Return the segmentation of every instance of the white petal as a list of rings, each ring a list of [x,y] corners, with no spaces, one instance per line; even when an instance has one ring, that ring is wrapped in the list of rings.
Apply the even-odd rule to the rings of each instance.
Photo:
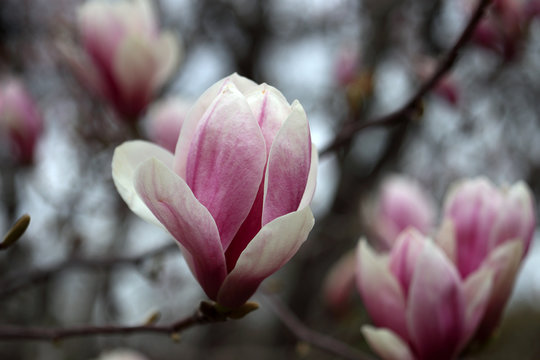
[[[152,213],[144,203],[135,190],[135,172],[138,166],[150,158],[156,158],[171,168],[173,161],[173,155],[166,150],[150,142],[137,140],[126,142],[115,149],[112,162],[112,175],[114,183],[120,195],[132,211],[143,219],[156,225],[163,226]]]

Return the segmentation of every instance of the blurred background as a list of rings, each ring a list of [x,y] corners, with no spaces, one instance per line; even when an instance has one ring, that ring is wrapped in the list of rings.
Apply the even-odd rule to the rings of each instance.
[[[192,103],[209,85],[234,72],[278,88],[290,102],[298,98],[308,114],[314,143],[323,150],[346,125],[386,114],[402,106],[434,69],[437,60],[452,46],[468,20],[473,5],[467,0],[198,0],[161,0],[152,2],[161,28],[174,33],[182,55],[169,81],[154,94],[148,107],[129,122],[83,85],[61,51],[62,43],[79,47],[80,35],[77,26],[77,10],[84,2],[73,0],[2,0],[0,7],[0,79],[17,77],[34,101],[43,124],[31,161],[16,159],[6,136],[0,139],[1,180],[0,227],[4,233],[22,213],[29,213],[33,221],[23,238],[8,251],[0,253],[0,324],[64,327],[88,324],[141,324],[156,310],[164,323],[189,315],[205,297],[168,234],[132,215],[113,187],[110,165],[114,148],[127,139],[151,137],[152,105],[173,96]],[[341,314],[329,309],[323,298],[323,282],[335,262],[355,246],[360,236],[368,232],[360,214],[386,176],[400,172],[414,179],[432,195],[440,208],[449,185],[460,178],[483,175],[500,185],[523,179],[540,199],[540,27],[534,2],[515,0],[531,15],[510,32],[510,24],[500,21],[492,32],[478,32],[461,53],[460,61],[424,100],[422,116],[395,126],[361,131],[342,147],[321,157],[317,190],[312,206],[317,221],[310,237],[290,263],[263,284],[264,291],[277,294],[307,326],[369,352],[359,328],[369,320],[356,293]],[[242,357],[302,359],[331,359],[336,357],[301,342],[285,328],[260,295],[254,296],[262,308],[241,320],[192,328],[183,333],[178,343],[163,335],[97,336],[58,342],[0,342],[0,359],[96,359],[109,350],[128,347],[149,359],[237,359]],[[473,359],[540,359],[540,244],[536,238],[521,272],[501,329],[485,349],[467,357]],[[36,276],[35,270],[51,269],[69,259],[107,259],[130,258],[157,249],[166,249],[142,261],[97,262],[86,267],[71,266],[50,276]]]

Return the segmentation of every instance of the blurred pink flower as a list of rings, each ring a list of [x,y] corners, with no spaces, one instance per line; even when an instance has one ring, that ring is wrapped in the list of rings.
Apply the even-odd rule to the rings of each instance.
[[[359,51],[356,45],[349,45],[340,49],[336,63],[335,74],[337,82],[342,86],[346,86],[351,84],[356,79],[359,74],[360,66],[360,60]]]
[[[306,114],[297,100],[291,106],[278,90],[265,84],[259,85],[243,77],[234,74],[213,85],[196,101],[184,122],[174,154],[154,144],[141,141],[127,142],[116,149],[113,159],[113,179],[120,194],[135,213],[167,229],[178,242],[189,266],[208,297],[226,307],[233,308],[245,303],[263,280],[283,266],[296,252],[306,239],[314,221],[309,205],[315,188],[317,160],[317,152],[312,144]]]
[[[349,308],[351,295],[354,289],[355,280],[356,258],[356,253],[351,250],[341,257],[331,269],[325,279],[323,289],[323,297],[326,305],[334,314],[341,315],[347,312]]]
[[[439,81],[433,89],[433,93],[453,106],[457,105],[459,101],[459,94],[460,92],[459,87],[454,77],[450,73],[439,80]],[[433,58],[427,57],[422,57],[416,61],[416,71],[420,79],[424,81],[430,77],[435,72],[437,64]]]
[[[11,79],[0,84],[0,131],[8,138],[12,145],[14,159],[20,163],[24,164],[28,164],[33,162],[36,144],[42,132],[43,120],[34,102],[23,86],[18,80]]]
[[[506,303],[512,291],[515,279],[522,259],[527,252],[533,236],[535,225],[535,212],[532,194],[525,183],[519,182],[508,188],[499,189],[483,177],[460,182],[449,193],[446,200],[443,224],[439,233],[438,241],[455,263],[462,278],[466,279],[479,269],[486,268],[494,271],[494,283],[488,308],[480,327],[478,336],[485,339],[498,324]]]
[[[428,239],[414,229],[409,229],[401,233],[389,256],[376,254],[365,241],[361,241],[358,247],[357,276],[357,285],[367,310],[375,326],[363,326],[362,331],[372,349],[385,360],[437,360],[454,359],[464,347],[474,333],[485,310],[492,284],[492,270],[483,269],[470,276],[466,281],[462,280],[454,265],[441,250]]]
[[[182,125],[193,103],[182,98],[174,97],[156,103],[151,107],[148,113],[147,129],[148,135],[150,140],[173,153],[174,153]]]
[[[408,227],[413,227],[425,234],[429,234],[434,227],[436,213],[434,204],[432,199],[421,187],[418,183],[404,176],[396,176],[385,179],[380,187],[378,196],[373,204],[368,205],[364,210],[367,224],[383,249],[391,249],[397,237],[402,231]]]
[[[78,14],[78,25],[85,53],[83,54],[63,44],[59,47],[74,69],[76,74],[89,89],[110,103],[116,111],[126,120],[135,120],[146,107],[153,95],[170,77],[176,66],[179,56],[178,40],[170,32],[159,32],[158,26],[151,2],[147,0],[122,0],[115,2],[107,2],[103,0],[90,0],[80,7]]]
[[[507,61],[512,60],[520,54],[523,41],[526,38],[530,22],[536,16],[535,5],[535,1],[513,0],[495,0],[487,15],[480,22],[476,28],[473,36],[472,41],[478,45],[494,52],[501,56]]]

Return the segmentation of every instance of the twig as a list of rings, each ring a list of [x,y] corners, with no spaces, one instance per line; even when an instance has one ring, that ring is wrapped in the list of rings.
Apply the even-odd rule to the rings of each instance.
[[[299,339],[329,353],[339,356],[341,358],[351,360],[373,360],[372,357],[334,338],[317,332],[304,325],[285,305],[278,297],[268,294],[262,294],[264,301],[269,307],[279,318],[288,329]]]
[[[168,252],[173,251],[178,249],[177,245],[172,242],[161,247],[139,255],[131,257],[113,257],[101,259],[92,259],[74,258],[66,260],[54,265],[44,268],[31,270],[25,273],[16,273],[0,281],[0,299],[8,297],[28,287],[41,283],[58,274],[68,269],[78,268],[83,269],[94,269],[103,270],[121,266],[136,266],[150,258],[159,256]]]
[[[411,98],[399,109],[387,115],[371,120],[364,122],[353,122],[344,128],[336,137],[333,142],[320,152],[321,157],[327,155],[349,141],[354,135],[364,129],[376,127],[384,127],[394,125],[404,119],[409,120],[413,114],[417,111],[421,100],[442,78],[452,67],[458,58],[460,52],[464,46],[470,39],[476,26],[482,17],[487,7],[494,0],[481,0],[472,15],[467,25],[455,43],[440,63],[436,70],[430,78],[426,80]]]
[[[26,327],[5,325],[0,327],[0,341],[16,340],[23,341],[33,340],[44,341],[57,341],[69,338],[76,337],[104,335],[126,335],[138,333],[160,333],[169,334],[176,338],[180,332],[190,327],[201,324],[209,323],[214,320],[210,319],[198,309],[194,314],[188,317],[169,324],[161,325],[147,325],[149,324],[134,326],[85,326],[70,328],[48,328]]]

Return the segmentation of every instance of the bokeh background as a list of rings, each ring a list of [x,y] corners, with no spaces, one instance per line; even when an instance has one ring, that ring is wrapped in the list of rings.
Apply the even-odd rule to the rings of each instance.
[[[0,227],[4,232],[23,212],[32,215],[31,225],[24,237],[10,250],[0,253],[0,323],[54,327],[90,324],[140,324],[156,310],[164,323],[189,315],[205,297],[175,247],[142,261],[69,268],[11,291],[17,282],[69,259],[109,259],[135,256],[173,243],[167,234],[135,217],[118,196],[112,183],[110,165],[114,148],[127,139],[146,136],[147,114],[140,116],[135,133],[107,106],[81,86],[57,48],[60,42],[77,42],[76,13],[81,0],[2,0],[0,7],[0,76],[20,77],[35,100],[44,119],[44,133],[39,142],[33,165],[20,166],[10,160],[9,147],[2,145]],[[181,42],[183,57],[173,78],[155,99],[176,95],[193,101],[210,85],[233,72],[275,86],[291,101],[297,98],[307,111],[315,144],[323,150],[350,121],[364,121],[391,112],[405,103],[456,39],[467,22],[471,6],[467,0],[162,0],[153,2],[162,27],[173,31]],[[441,204],[448,186],[459,178],[485,175],[498,184],[526,180],[538,200],[540,193],[540,25],[534,18],[513,41],[511,54],[497,52],[473,42],[464,48],[459,61],[448,75],[448,89],[429,94],[423,101],[423,114],[409,123],[359,132],[344,146],[321,157],[317,192],[312,205],[317,223],[309,238],[292,261],[263,284],[264,292],[277,294],[307,326],[368,352],[359,327],[369,321],[356,294],[343,315],[328,310],[322,295],[323,281],[334,263],[354,246],[369,225],[362,221],[360,211],[388,174],[404,173],[417,180]],[[263,307],[243,320],[188,329],[177,343],[162,335],[103,336],[72,339],[59,342],[0,342],[0,359],[95,359],[109,349],[131,348],[151,359],[231,359],[246,358],[329,359],[336,358],[298,340],[265,304],[264,296],[254,296]],[[537,237],[524,265],[500,331],[487,347],[467,356],[472,359],[540,359],[540,245]]]

